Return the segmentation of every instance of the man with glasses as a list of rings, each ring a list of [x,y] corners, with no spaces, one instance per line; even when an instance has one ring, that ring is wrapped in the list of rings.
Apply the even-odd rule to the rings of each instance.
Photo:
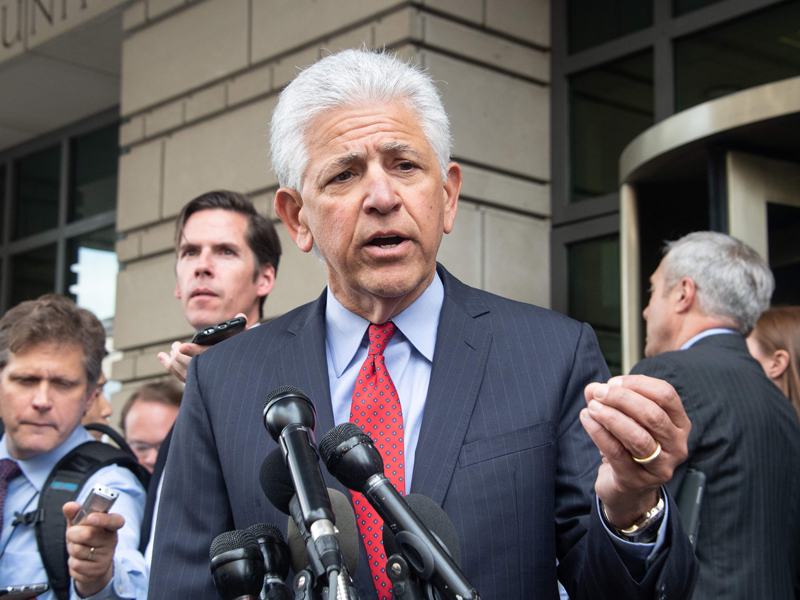
[[[160,447],[177,417],[182,397],[182,390],[174,383],[169,381],[144,384],[135,391],[127,401],[121,413],[120,426],[127,442],[137,457],[139,463],[152,474]]]

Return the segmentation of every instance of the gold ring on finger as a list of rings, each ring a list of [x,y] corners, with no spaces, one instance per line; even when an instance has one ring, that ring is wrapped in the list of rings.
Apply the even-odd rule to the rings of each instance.
[[[90,553],[87,559],[85,560],[89,561],[92,561],[95,549],[94,547],[90,547]]]
[[[660,443],[656,440],[657,447],[653,453],[649,456],[645,458],[639,458],[632,456],[633,460],[639,464],[643,465],[648,464],[652,462],[660,455],[662,448]]]

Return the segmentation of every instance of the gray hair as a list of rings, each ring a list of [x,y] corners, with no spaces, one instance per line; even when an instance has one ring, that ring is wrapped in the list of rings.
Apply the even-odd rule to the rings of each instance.
[[[300,191],[308,157],[306,134],[312,120],[322,113],[337,108],[389,102],[404,102],[416,115],[428,141],[434,151],[445,180],[450,157],[451,139],[448,119],[438,91],[427,73],[389,53],[372,51],[363,48],[346,50],[326,57],[301,72],[281,93],[271,121],[270,139],[273,167],[281,186]]]
[[[751,248],[739,240],[721,233],[706,231],[688,234],[676,241],[667,243],[664,249],[665,257],[662,264],[665,281],[665,292],[672,289],[683,277],[689,277],[694,282],[700,309],[706,315],[719,318],[741,334],[747,336],[755,326],[757,319],[769,306],[774,286],[774,277],[765,260]]]

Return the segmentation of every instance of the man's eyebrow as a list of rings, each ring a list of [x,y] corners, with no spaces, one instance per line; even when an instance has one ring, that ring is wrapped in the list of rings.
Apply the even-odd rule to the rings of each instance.
[[[331,173],[348,166],[365,157],[363,152],[354,151],[337,157],[333,159],[322,168],[316,182],[319,187],[323,187],[326,183]]]
[[[187,241],[183,241],[179,246],[179,252],[182,252],[188,249],[195,249],[199,246],[197,244]]]
[[[420,158],[423,156],[413,147],[404,143],[396,141],[391,141],[385,143],[380,146],[380,151],[385,153],[402,154],[411,154],[416,158]]]

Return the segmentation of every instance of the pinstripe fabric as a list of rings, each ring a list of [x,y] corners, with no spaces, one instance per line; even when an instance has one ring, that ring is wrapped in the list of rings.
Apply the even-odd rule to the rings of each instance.
[[[694,468],[706,473],[707,481],[701,508],[697,548],[700,571],[694,598],[702,600],[789,599],[800,597],[800,425],[790,403],[766,377],[761,367],[750,355],[743,338],[737,335],[716,335],[702,339],[686,351],[670,352],[640,362],[632,371],[667,379],[680,394],[693,427],[689,439],[689,458],[677,471],[669,487],[671,491],[678,491],[687,468]]]
[[[547,310],[510,301],[465,286],[439,266],[445,292],[423,422],[418,443],[411,491],[429,496],[443,507],[459,532],[463,569],[485,600],[557,599],[556,566],[573,598],[655,598],[657,590],[672,598],[683,598],[691,589],[693,560],[686,536],[671,537],[681,524],[673,517],[668,528],[668,547],[640,583],[629,577],[594,510],[593,486],[600,456],[578,420],[584,386],[590,381],[609,377],[591,328]],[[333,426],[325,353],[324,293],[317,301],[211,348],[192,362],[170,452],[159,519],[150,590],[150,600],[179,598],[211,599],[216,597],[208,567],[208,547],[217,533],[263,521],[272,522],[286,532],[287,518],[269,505],[258,485],[258,470],[263,459],[275,446],[260,424],[263,401],[271,390],[281,385],[295,385],[307,393],[318,410],[318,438]],[[353,579],[362,600],[376,597],[362,544],[359,568]],[[341,485],[326,474],[327,485],[342,490]]]

